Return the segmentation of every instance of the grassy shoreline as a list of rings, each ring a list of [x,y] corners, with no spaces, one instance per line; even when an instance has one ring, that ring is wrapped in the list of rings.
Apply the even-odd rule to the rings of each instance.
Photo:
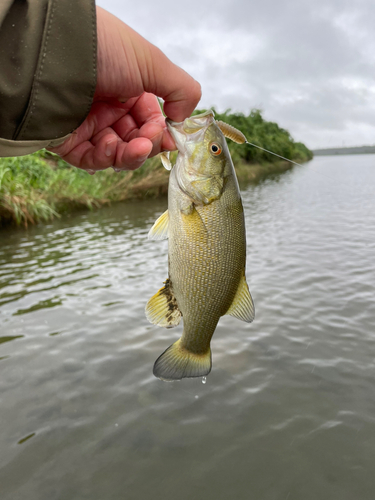
[[[30,224],[51,220],[64,214],[81,209],[89,209],[98,208],[104,205],[133,198],[148,197],[154,197],[166,192],[168,180],[168,172],[158,166],[160,162],[156,159],[149,160],[141,169],[117,173],[110,169],[91,175],[66,163],[57,156],[43,150],[31,155],[15,158],[6,158],[0,159],[0,227],[12,224],[26,227]]]
[[[164,169],[158,157],[148,160],[139,170],[115,173],[111,168],[91,176],[85,171],[73,167],[57,156],[45,150],[27,156],[11,158],[0,158],[0,227],[11,224],[26,227],[30,224],[51,220],[66,213],[81,209],[94,209],[111,203],[138,198],[147,198],[159,196],[167,193],[169,172]],[[221,120],[243,131],[249,141],[282,156],[301,163],[312,159],[312,153],[304,144],[294,141],[288,131],[279,127],[276,123],[265,121],[259,110],[253,110],[248,116],[238,113],[216,113],[216,119]],[[292,163],[282,161],[266,152],[246,144],[240,145],[229,141],[228,145],[236,170],[239,182],[256,182],[270,173],[278,173],[292,168]]]
[[[54,155],[45,151],[41,151],[25,157],[0,159],[0,228],[11,224],[26,227],[30,224],[49,221],[66,213],[70,213],[82,209],[93,209],[116,202],[134,199],[154,198],[167,193],[169,174],[157,157],[149,160],[139,170],[116,173],[111,169],[97,173],[93,176],[66,163]],[[240,161],[235,165],[239,182],[256,182],[270,174],[283,172],[294,166],[287,162],[264,163],[260,164]]]

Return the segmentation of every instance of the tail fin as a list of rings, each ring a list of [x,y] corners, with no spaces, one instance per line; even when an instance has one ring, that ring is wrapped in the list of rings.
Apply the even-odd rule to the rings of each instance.
[[[181,339],[170,346],[155,362],[153,372],[156,377],[162,380],[167,381],[179,380],[183,378],[196,377],[202,377],[208,375],[211,370],[212,363],[211,360],[211,352],[210,347],[205,354],[195,354],[181,346]]]

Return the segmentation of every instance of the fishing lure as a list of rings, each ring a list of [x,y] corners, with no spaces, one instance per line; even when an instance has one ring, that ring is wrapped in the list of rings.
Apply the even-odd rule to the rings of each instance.
[[[225,137],[230,139],[235,142],[239,144],[245,144],[245,143],[262,150],[299,166],[301,166],[300,164],[294,161],[277,154],[248,141],[245,135],[240,131],[234,127],[230,125],[219,120],[220,121],[216,121],[217,124]]]

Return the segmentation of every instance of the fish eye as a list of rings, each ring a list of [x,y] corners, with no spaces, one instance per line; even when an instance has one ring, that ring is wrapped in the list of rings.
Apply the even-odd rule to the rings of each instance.
[[[217,156],[221,154],[222,150],[221,146],[218,143],[214,142],[210,144],[209,149],[210,147],[210,151],[213,155]]]

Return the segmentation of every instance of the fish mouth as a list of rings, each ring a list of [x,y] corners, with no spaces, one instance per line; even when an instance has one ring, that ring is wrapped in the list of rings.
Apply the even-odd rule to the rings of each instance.
[[[166,120],[167,127],[173,138],[179,151],[183,153],[185,151],[187,143],[203,140],[203,137],[209,125],[210,125],[215,121],[214,117],[214,113],[211,109],[203,113],[187,118],[181,122],[177,122],[173,121],[168,118]]]

